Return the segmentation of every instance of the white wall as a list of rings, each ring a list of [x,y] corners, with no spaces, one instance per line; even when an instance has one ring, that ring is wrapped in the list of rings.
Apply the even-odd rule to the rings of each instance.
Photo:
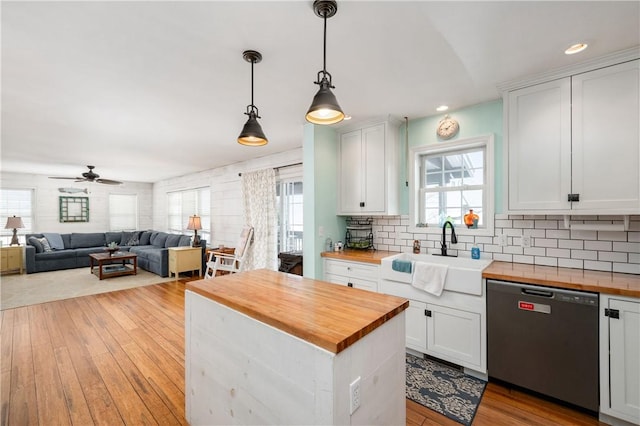
[[[125,182],[121,185],[106,185],[94,183],[78,183],[71,180],[55,180],[43,175],[15,173],[7,173],[3,172],[1,185],[3,189],[34,189],[34,211],[33,232],[57,232],[61,233],[82,232],[104,232],[109,230],[108,200],[109,194],[137,194],[139,218],[138,229],[147,229],[152,227],[152,209],[153,185],[149,183]],[[59,196],[85,196],[89,198],[89,222],[73,223],[60,223],[59,218]],[[58,188],[68,187],[88,189],[89,194],[79,193],[75,194],[61,193]]]
[[[153,229],[167,229],[167,193],[174,191],[211,186],[211,231],[212,235],[211,241],[207,241],[207,245],[216,247],[222,244],[229,247],[235,247],[244,223],[244,214],[240,178],[239,173],[249,172],[263,169],[280,167],[302,162],[302,147],[293,150],[254,159],[198,173],[191,174],[158,182],[153,185]],[[246,149],[257,149],[249,147]]]

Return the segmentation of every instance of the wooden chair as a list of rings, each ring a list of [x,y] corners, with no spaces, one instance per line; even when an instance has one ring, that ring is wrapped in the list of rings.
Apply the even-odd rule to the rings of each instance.
[[[210,279],[215,277],[217,272],[220,271],[224,273],[233,273],[240,272],[243,267],[243,263],[246,257],[250,244],[252,243],[254,230],[253,227],[246,226],[248,227],[243,228],[239,241],[233,254],[213,250],[209,254],[204,276],[205,279]]]

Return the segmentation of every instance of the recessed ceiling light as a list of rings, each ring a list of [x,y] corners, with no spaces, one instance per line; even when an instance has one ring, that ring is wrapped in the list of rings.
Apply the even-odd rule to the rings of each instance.
[[[436,108],[437,111],[440,112],[448,110],[449,107],[446,105],[441,105]]]
[[[566,49],[564,53],[568,55],[570,55],[581,52],[587,48],[589,46],[585,43],[578,43],[573,45]]]

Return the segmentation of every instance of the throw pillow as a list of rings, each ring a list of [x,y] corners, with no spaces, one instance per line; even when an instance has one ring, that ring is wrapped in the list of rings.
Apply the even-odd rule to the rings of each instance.
[[[121,241],[118,243],[123,246],[129,245],[128,244],[128,242],[133,235],[138,234],[135,232],[128,232],[124,231],[122,232]]]
[[[126,244],[128,246],[135,246],[139,245],[139,240],[138,233],[136,232],[134,232],[129,239]]]
[[[46,239],[51,249],[56,250],[64,250],[64,244],[61,235],[58,233],[42,233],[42,234]]]
[[[43,237],[41,238],[36,238],[40,243],[43,247],[43,251],[45,252],[49,252],[53,251],[48,242],[47,238]]]
[[[38,239],[38,238],[31,236],[33,237],[29,237],[28,242],[31,245],[35,247],[36,251],[36,253],[40,253],[44,252],[44,248],[42,244]]]
[[[152,232],[150,231],[143,231],[140,236],[139,245],[149,245],[150,243],[150,239]]]

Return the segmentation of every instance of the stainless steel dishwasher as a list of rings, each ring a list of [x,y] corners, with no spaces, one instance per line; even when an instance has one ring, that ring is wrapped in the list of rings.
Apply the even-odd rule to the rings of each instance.
[[[597,412],[599,405],[598,294],[494,280],[487,280],[487,322],[488,376]]]

